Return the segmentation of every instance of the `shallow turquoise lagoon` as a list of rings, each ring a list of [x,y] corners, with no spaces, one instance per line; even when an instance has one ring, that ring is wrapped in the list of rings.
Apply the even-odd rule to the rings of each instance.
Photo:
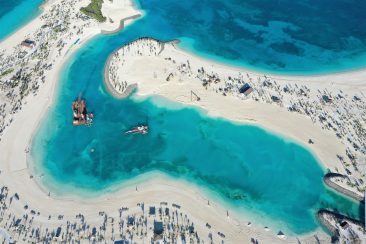
[[[275,73],[304,74],[342,71],[364,67],[366,63],[366,30],[361,23],[365,22],[366,2],[360,1],[324,0],[292,1],[232,0],[228,1],[208,0],[199,1],[139,0],[139,5],[145,12],[145,16],[120,33],[108,36],[98,36],[88,43],[69,61],[62,75],[56,100],[34,139],[32,150],[36,171],[40,173],[44,172],[50,185],[88,192],[104,192],[116,184],[124,182],[144,173],[159,171],[179,179],[190,181],[240,212],[252,215],[268,224],[296,234],[312,231],[319,226],[314,216],[318,208],[329,207],[356,218],[360,217],[360,205],[325,188],[322,181],[325,171],[311,154],[297,144],[256,127],[236,124],[220,119],[208,117],[204,112],[189,108],[170,108],[156,105],[156,97],[143,100],[127,99],[119,102],[107,94],[102,84],[103,67],[108,55],[120,46],[143,36],[148,36],[163,40],[181,39],[181,47],[206,57],[227,63]],[[0,39],[15,30],[26,18],[19,19],[20,13],[32,14],[31,10],[36,1],[0,1],[0,25]],[[82,127],[76,128],[71,125],[71,103],[81,92],[87,101],[89,109],[96,113],[95,125],[90,128]],[[151,133],[145,136],[126,136],[121,132],[140,122],[148,122],[151,127]]]
[[[317,210],[322,207],[329,207],[359,219],[359,205],[326,189],[322,181],[325,171],[311,154],[299,145],[254,126],[235,124],[222,119],[208,117],[204,111],[179,106],[154,97],[141,100],[130,98],[122,101],[112,98],[105,90],[102,82],[103,66],[108,55],[116,46],[128,40],[128,34],[133,30],[132,26],[123,33],[112,36],[99,36],[88,43],[72,58],[65,68],[59,86],[56,101],[34,139],[32,150],[37,174],[45,173],[49,185],[70,190],[90,192],[103,192],[115,185],[145,173],[158,171],[176,178],[189,181],[197,185],[239,212],[248,213],[256,218],[267,219],[268,226],[275,226],[292,233],[303,233],[313,230],[319,226],[314,217]],[[97,115],[93,127],[73,127],[71,123],[71,104],[81,91],[87,101],[89,109]],[[148,135],[140,136],[124,135],[124,131],[140,122],[148,122],[152,130]]]

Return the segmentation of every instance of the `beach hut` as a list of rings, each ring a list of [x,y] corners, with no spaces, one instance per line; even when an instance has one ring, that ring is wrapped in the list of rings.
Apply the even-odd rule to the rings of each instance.
[[[332,99],[327,95],[322,95],[322,101],[325,103],[331,103],[332,101]]]
[[[253,93],[253,88],[247,83],[245,83],[239,90],[240,93],[246,95],[244,96],[248,96],[252,91]]]
[[[120,240],[118,240],[114,241],[114,244],[129,244],[129,241],[124,239]]]
[[[93,226],[91,235],[94,237],[96,236],[97,230],[95,226],[94,228]]]
[[[189,226],[188,230],[189,228],[189,233],[192,234],[194,233],[194,227],[193,223]]]
[[[21,46],[29,48],[33,48],[35,46],[35,42],[29,39],[27,39],[21,42]]]
[[[20,225],[21,221],[21,219],[17,219],[15,222],[14,226],[17,227]]]
[[[149,208],[149,215],[155,215],[155,206],[154,208],[153,206]]]
[[[176,204],[173,203],[172,206],[177,208],[180,209],[182,207],[180,205]]]
[[[128,216],[127,221],[127,226],[131,226],[134,225],[135,221],[135,218],[132,216]]]
[[[161,240],[163,237],[163,230],[164,232],[163,222],[158,221],[154,221],[154,238],[155,242],[157,240]]]
[[[344,221],[340,223],[340,226],[343,227],[341,228],[345,230],[346,229],[350,226],[349,225],[346,221]]]
[[[58,238],[60,236],[62,228],[61,230],[61,227],[58,227],[56,231],[55,237]]]
[[[165,215],[168,216],[169,216],[169,208],[165,208]]]
[[[272,101],[278,103],[281,101],[279,97],[272,95],[271,98]]]

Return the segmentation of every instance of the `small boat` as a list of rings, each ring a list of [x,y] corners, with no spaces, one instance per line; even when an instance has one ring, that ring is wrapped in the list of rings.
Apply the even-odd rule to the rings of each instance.
[[[147,134],[149,129],[147,125],[142,125],[134,127],[133,128],[125,132],[125,134]]]

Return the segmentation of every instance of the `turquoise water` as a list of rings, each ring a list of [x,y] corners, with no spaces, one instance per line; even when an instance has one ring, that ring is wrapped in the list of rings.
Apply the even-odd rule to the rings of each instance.
[[[0,41],[2,40],[32,19],[40,12],[39,7],[43,0],[0,0]]]
[[[144,18],[133,25],[133,34],[130,40],[142,36],[149,36],[164,40],[178,39],[182,40],[181,47],[206,57],[230,64],[265,72],[302,75],[335,72],[358,69],[366,67],[366,14],[366,1],[324,0],[280,0],[276,1],[260,0],[228,0],[224,1],[214,0],[202,0],[198,1],[184,0],[180,1],[162,0],[134,0],[137,4],[146,14]],[[39,11],[37,7],[43,0],[0,0],[0,40],[26,22]]]
[[[64,69],[56,100],[33,142],[32,153],[36,163],[37,171],[46,173],[50,185],[55,184],[63,188],[94,192],[102,192],[117,184],[145,173],[159,171],[179,179],[187,180],[210,192],[240,212],[253,214],[256,218],[269,219],[270,226],[279,226],[291,233],[303,233],[313,230],[319,226],[314,217],[317,210],[321,207],[330,207],[359,219],[359,205],[326,189],[323,184],[322,177],[325,171],[308,151],[294,143],[254,126],[239,125],[220,119],[208,117],[204,111],[172,105],[154,97],[143,100],[137,100],[132,98],[121,101],[113,98],[105,91],[102,81],[103,67],[108,54],[117,46],[129,40],[129,36],[135,28],[131,26],[122,33],[111,36],[98,36],[79,50]],[[72,112],[70,107],[72,102],[82,92],[87,101],[89,109],[97,114],[93,127],[73,127],[71,123]],[[123,131],[141,122],[148,122],[152,132],[145,136],[124,135]]]
[[[163,40],[182,39],[182,47],[219,61],[272,72],[308,74],[358,68],[365,66],[365,30],[362,25],[365,21],[365,4],[362,0],[344,5],[343,1],[270,1],[195,1],[142,0],[138,3],[147,15],[120,33],[108,36],[99,36],[90,41],[72,58],[64,69],[56,100],[34,139],[32,153],[35,160],[37,171],[45,172],[51,184],[84,191],[102,192],[117,184],[145,173],[158,171],[176,178],[187,180],[206,190],[239,211],[252,214],[259,219],[268,219],[274,225],[298,234],[311,231],[319,226],[314,217],[315,212],[322,207],[329,207],[356,218],[360,217],[359,205],[326,189],[321,181],[325,170],[321,168],[314,157],[301,146],[256,127],[231,123],[227,121],[208,117],[204,112],[189,108],[170,108],[156,105],[155,97],[140,101],[129,99],[118,101],[109,96],[102,85],[103,66],[109,54],[116,48],[141,36],[149,36]],[[96,115],[95,124],[90,128],[72,126],[70,104],[81,92],[86,99],[89,107]],[[147,121],[151,127],[151,133],[145,136],[126,136],[121,132],[137,123]]]
[[[157,0],[138,0],[140,7],[148,14],[142,24],[138,24],[145,35],[163,39],[184,38],[181,46],[197,53],[223,62],[258,70],[274,73],[297,74],[309,74],[333,72],[360,68],[366,66],[366,30],[364,26],[366,22],[366,1],[324,0],[280,0],[276,1],[260,0],[231,0],[221,1],[217,0],[183,1]]]

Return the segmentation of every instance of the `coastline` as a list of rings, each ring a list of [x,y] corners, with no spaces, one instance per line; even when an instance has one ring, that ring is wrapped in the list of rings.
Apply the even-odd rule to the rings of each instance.
[[[143,15],[139,14],[138,14],[124,18],[120,20],[119,27],[117,29],[109,31],[107,30],[103,30],[102,29],[101,34],[109,35],[107,34],[114,34],[119,32],[123,30],[125,26],[125,21],[131,20],[132,21],[136,19],[141,17]]]
[[[29,206],[33,209],[39,209],[41,213],[34,222],[40,225],[56,230],[60,223],[56,218],[57,213],[68,219],[72,219],[81,212],[87,217],[89,224],[95,225],[99,224],[98,211],[103,210],[108,211],[111,216],[118,216],[117,210],[121,205],[121,199],[123,199],[123,205],[132,208],[136,208],[136,204],[143,201],[153,205],[162,200],[161,192],[164,192],[165,198],[183,205],[186,210],[198,224],[197,228],[204,233],[205,224],[208,220],[214,228],[225,232],[229,241],[236,242],[244,242],[253,235],[262,240],[267,240],[273,243],[283,243],[283,240],[276,238],[276,232],[265,232],[261,226],[253,226],[244,231],[233,218],[227,218],[225,210],[214,202],[210,201],[210,207],[207,209],[206,200],[198,200],[194,188],[175,182],[170,182],[166,180],[148,181],[139,186],[140,191],[135,195],[135,187],[119,189],[119,191],[105,194],[91,201],[82,201],[72,198],[59,200],[52,192],[50,197],[44,190],[37,178],[43,176],[33,175],[27,163],[27,150],[34,134],[48,110],[55,100],[60,73],[64,67],[65,63],[74,55],[81,46],[79,45],[68,52],[46,77],[47,82],[42,86],[37,95],[27,97],[25,104],[21,112],[14,115],[14,121],[6,130],[0,143],[1,178],[2,183],[9,187],[11,194],[16,194],[20,196],[19,200],[11,205],[10,211],[14,215],[22,216],[24,212],[24,206]],[[25,32],[17,32],[6,40],[10,47],[18,41],[9,41],[14,38],[18,39]],[[29,26],[35,28],[39,23],[38,17],[21,29],[27,31]],[[95,30],[81,40],[83,44],[99,32]],[[321,238],[327,240],[328,237],[320,234]],[[310,234],[300,238],[312,238]],[[46,216],[54,216],[50,221]]]
[[[287,138],[291,139],[309,149],[327,169],[335,165],[335,155],[330,156],[329,153],[325,156],[319,147],[319,142],[316,146],[312,146],[307,143],[308,137],[312,138],[326,139],[329,145],[339,149],[344,147],[336,141],[332,143],[334,136],[312,125],[312,122],[305,119],[301,116],[287,112],[286,110],[269,105],[261,104],[245,100],[242,104],[239,104],[237,99],[230,97],[214,96],[202,88],[201,84],[194,83],[191,81],[179,81],[169,82],[153,79],[145,74],[136,74],[135,80],[138,80],[138,90],[137,95],[143,97],[151,95],[157,95],[162,96],[170,100],[200,108],[206,110],[211,117],[220,117],[240,123],[257,125],[269,131],[274,132]],[[200,57],[198,58],[190,53],[186,53],[179,48],[177,48],[175,53],[168,53],[167,56],[181,55],[182,59],[191,60],[191,56],[207,67],[218,69],[228,70],[231,72],[239,72],[251,74],[255,77],[262,77],[263,74],[256,73],[242,69],[238,69],[228,66],[215,63]],[[303,132],[299,132],[295,127],[288,122],[281,125],[281,122],[286,122],[282,119],[277,117],[277,113],[285,118],[299,122],[301,126],[304,124],[303,128],[308,128],[307,132],[308,136]],[[199,91],[201,101],[191,101],[189,95],[189,90]],[[289,80],[297,82],[297,77],[284,76],[276,77],[270,76],[279,80]],[[316,81],[319,77],[309,77],[309,82],[313,82],[320,83],[324,80],[328,80],[328,76],[322,76],[321,81]],[[148,66],[148,62],[145,62],[140,59],[138,61],[146,65],[146,69],[153,68]],[[179,89],[173,89],[177,85],[182,88],[185,87],[180,91],[176,91]],[[339,80],[344,80],[345,73],[340,77],[337,76]],[[233,104],[241,108],[233,108]],[[136,67],[132,67],[131,70],[136,70]],[[361,73],[366,74],[366,69]],[[137,62],[134,59],[131,63]],[[274,123],[274,120],[281,120]],[[206,98],[204,103],[202,98]],[[272,115],[269,117],[265,115]],[[312,132],[311,129],[316,130]],[[315,136],[319,134],[322,136]],[[321,142],[323,140],[316,140]],[[266,119],[267,117],[272,119]]]
[[[42,217],[38,221],[41,223],[47,223],[46,218],[47,214],[53,214],[62,210],[66,217],[74,217],[78,212],[82,212],[91,217],[92,221],[97,222],[97,211],[103,209],[107,209],[117,215],[116,209],[121,205],[121,198],[126,205],[135,206],[140,201],[156,203],[161,199],[160,193],[164,190],[166,199],[176,199],[177,202],[183,202],[186,210],[203,226],[205,221],[216,223],[218,229],[225,228],[224,232],[229,236],[238,236],[237,239],[229,239],[232,241],[247,241],[250,236],[254,235],[264,240],[274,243],[282,243],[287,242],[276,238],[276,232],[265,232],[262,227],[253,227],[243,230],[244,223],[238,225],[235,219],[227,219],[225,211],[220,205],[211,208],[207,208],[206,204],[206,198],[200,201],[196,199],[197,197],[188,186],[175,183],[169,188],[164,180],[159,183],[159,181],[148,181],[137,194],[133,185],[128,189],[122,189],[119,191],[104,195],[94,201],[82,202],[79,200],[61,200],[53,197],[48,197],[46,192],[42,191],[37,184],[35,178],[30,179],[29,165],[24,167],[24,157],[26,162],[27,154],[23,152],[24,144],[29,145],[31,139],[24,143],[25,138],[32,138],[33,134],[55,99],[56,89],[60,73],[65,63],[72,55],[76,53],[77,47],[66,56],[48,76],[48,79],[53,81],[43,85],[41,92],[36,96],[27,99],[27,104],[22,111],[13,117],[16,117],[12,125],[6,131],[3,139],[0,143],[0,148],[4,153],[0,157],[5,164],[5,168],[1,168],[3,177],[2,181],[6,183],[12,191],[19,193],[21,197],[19,206],[15,206],[15,213],[24,214],[23,205],[27,204],[35,206],[42,210]],[[244,122],[254,121],[256,125],[260,121],[245,117]],[[148,90],[144,89],[138,93],[144,96],[149,94]],[[34,107],[37,103],[37,116],[32,117],[34,109]],[[221,116],[216,110],[210,112],[215,116]],[[84,42],[96,34],[92,34],[81,41]],[[13,140],[16,142],[7,146],[4,142],[9,142]],[[60,224],[56,221],[52,225],[56,226]],[[29,124],[23,121],[28,121],[27,118],[31,118]],[[24,185],[28,185],[28,189],[24,189]],[[243,121],[241,117],[237,120],[234,121]],[[310,239],[311,235],[303,237]],[[289,241],[295,241],[295,239],[290,239]],[[326,241],[328,237],[323,237]],[[145,197],[149,194],[150,198]]]
[[[290,77],[297,77],[297,79],[301,81],[309,77],[313,77],[322,78],[325,76],[338,76],[345,73],[350,73],[355,74],[360,72],[364,73],[363,72],[366,68],[365,66],[362,66],[354,68],[349,68],[333,69],[322,71],[312,72],[314,71],[300,72],[296,71],[284,72],[278,71],[278,72],[270,70],[264,69],[259,69],[251,64],[247,64],[243,65],[234,61],[229,60],[231,59],[222,58],[219,56],[208,54],[204,52],[200,52],[200,51],[193,48],[191,43],[190,38],[182,41],[183,43],[186,42],[186,45],[176,46],[184,52],[186,52],[200,59],[205,60],[210,60],[211,62],[221,66],[225,66],[232,69],[241,70],[246,70],[252,74],[265,74],[269,76],[278,77],[283,77],[281,76]]]
[[[241,101],[230,96],[224,98],[206,90],[197,82],[190,78],[192,74],[188,75],[179,70],[185,62],[190,66],[195,62],[193,70],[202,66],[222,73],[227,70],[226,75],[230,75],[236,72],[246,73],[250,80],[264,76],[272,78],[276,81],[289,81],[297,85],[309,84],[315,87],[324,87],[329,89],[356,92],[360,89],[362,91],[366,84],[363,79],[366,75],[366,70],[347,73],[341,73],[317,76],[301,77],[266,75],[247,70],[220,64],[186,52],[172,44],[168,52],[159,57],[163,50],[159,50],[161,44],[170,44],[147,38],[142,38],[129,45],[128,49],[140,50],[142,58],[137,55],[127,54],[123,50],[126,45],[120,48],[125,55],[118,56],[118,50],[113,53],[118,60],[112,70],[116,73],[124,74],[124,79],[129,85],[129,80],[138,81],[138,90],[137,95],[143,97],[151,95],[162,96],[172,101],[206,110],[210,116],[218,117],[245,124],[253,124],[292,140],[311,151],[321,164],[329,170],[336,172],[341,165],[336,155],[342,155],[344,147],[332,133],[327,132],[304,117],[287,111],[282,108],[278,108],[272,105],[259,104],[251,101]],[[189,96],[190,91],[197,93],[201,99],[197,101],[192,101]],[[144,48],[150,44],[150,49],[155,48],[155,56],[148,52],[144,54]],[[345,194],[358,201],[362,198],[356,194]],[[162,64],[166,59],[170,60],[172,56],[174,65],[168,63]],[[308,143],[310,137],[317,142],[314,146]],[[333,190],[342,193],[339,188],[330,186]],[[155,73],[160,73],[164,76],[156,77]],[[171,75],[179,78],[170,80]],[[167,71],[163,71],[163,64],[165,68],[169,67]],[[118,67],[118,63],[122,61],[123,65]],[[345,171],[339,168],[344,176]],[[110,59],[105,69],[110,65]],[[154,78],[152,78],[152,69],[154,73]],[[174,63],[181,62],[180,66]],[[326,176],[323,182],[327,183]],[[285,120],[278,118],[282,116]]]
[[[108,68],[115,52],[112,52],[108,57],[104,66],[104,70],[103,81],[104,86],[108,92],[112,94],[114,98],[118,99],[122,99],[126,98],[132,94],[137,88],[137,84],[136,83],[130,84],[126,88],[124,92],[120,93],[115,90],[111,84],[111,82],[109,78],[109,72]]]
[[[323,178],[324,183],[330,188],[336,191],[353,199],[357,201],[362,202],[364,201],[364,197],[356,193],[337,184],[330,179],[335,178],[346,178],[346,176],[341,174],[333,173],[327,173]]]
[[[103,82],[104,86],[106,89],[114,98],[119,99],[123,99],[129,97],[132,93],[136,91],[138,87],[137,83],[128,84],[128,85],[124,90],[123,92],[120,92],[115,89],[112,85],[112,81],[110,78],[110,68],[111,62],[113,58],[120,49],[119,47],[118,49],[114,50],[108,57],[105,63],[103,70],[104,75],[103,76]],[[161,41],[154,38],[146,37],[142,37],[138,39],[130,42],[124,45],[125,46],[132,44],[138,40],[151,39],[161,43],[162,46],[160,52],[161,53],[164,49],[165,44],[170,44],[174,45],[179,44],[179,40],[166,41],[166,42]]]
[[[305,83],[316,83],[325,82],[331,84],[331,83],[347,87],[353,87],[351,86],[366,88],[366,84],[365,80],[366,74],[366,67],[364,68],[354,69],[336,72],[331,71],[323,74],[308,74],[301,75],[297,74],[291,75],[293,74],[272,73],[267,71],[253,70],[249,68],[228,64],[214,59],[204,57],[197,54],[190,50],[180,46],[179,47],[179,41],[175,47],[179,52],[187,53],[190,57],[191,56],[203,62],[209,62],[215,66],[224,67],[230,70],[235,71],[241,71],[255,77],[267,76],[268,78],[272,78],[279,81],[289,81]]]

